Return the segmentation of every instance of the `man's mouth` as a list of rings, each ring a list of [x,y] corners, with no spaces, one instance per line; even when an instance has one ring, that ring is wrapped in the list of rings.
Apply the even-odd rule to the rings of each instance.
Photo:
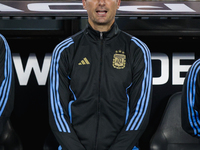
[[[104,15],[108,12],[105,10],[97,10],[96,12],[100,15]]]

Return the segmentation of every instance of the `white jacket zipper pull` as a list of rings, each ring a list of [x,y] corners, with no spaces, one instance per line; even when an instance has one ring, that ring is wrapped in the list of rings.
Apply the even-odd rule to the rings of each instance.
[[[103,38],[103,34],[104,33],[100,32],[100,37],[101,41]]]

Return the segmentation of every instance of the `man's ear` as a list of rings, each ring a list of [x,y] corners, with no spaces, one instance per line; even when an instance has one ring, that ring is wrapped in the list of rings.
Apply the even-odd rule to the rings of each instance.
[[[118,1],[117,4],[118,5],[117,9],[119,9],[121,2],[121,0],[116,0]]]
[[[83,8],[86,9],[86,0],[82,0]]]

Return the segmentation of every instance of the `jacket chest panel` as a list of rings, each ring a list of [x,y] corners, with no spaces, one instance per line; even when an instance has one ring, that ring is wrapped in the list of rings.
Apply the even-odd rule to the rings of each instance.
[[[86,86],[87,87],[89,87],[96,92],[99,85],[100,83],[102,88],[103,89],[109,88],[124,87],[124,89],[130,85],[132,77],[132,75],[129,60],[128,62],[125,47],[120,47],[110,46],[110,44],[106,44],[105,42],[101,45],[100,41],[99,43],[92,45],[85,46],[77,49],[76,53],[74,57],[73,66],[71,72],[71,86],[75,91],[80,92],[79,90],[84,90]],[[78,88],[76,91],[77,86],[78,84]]]

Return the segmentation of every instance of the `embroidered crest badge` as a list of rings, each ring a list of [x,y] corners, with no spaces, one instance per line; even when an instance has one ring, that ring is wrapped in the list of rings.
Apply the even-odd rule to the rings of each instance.
[[[113,57],[113,67],[117,69],[124,69],[126,64],[126,54],[125,56],[124,51],[119,50],[117,51],[116,51]]]

